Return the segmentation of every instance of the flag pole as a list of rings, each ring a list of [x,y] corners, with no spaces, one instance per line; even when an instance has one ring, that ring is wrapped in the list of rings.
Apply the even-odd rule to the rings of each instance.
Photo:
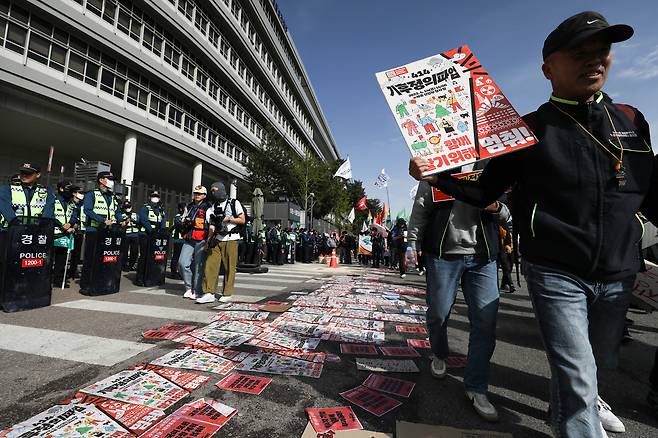
[[[392,222],[391,219],[391,206],[389,192],[388,187],[388,183],[386,186],[387,197],[388,207],[388,220]]]

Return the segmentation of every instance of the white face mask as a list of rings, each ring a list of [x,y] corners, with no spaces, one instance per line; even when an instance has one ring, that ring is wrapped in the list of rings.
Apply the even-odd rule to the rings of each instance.
[[[150,199],[151,203],[155,204],[159,203],[160,199],[161,198],[153,197],[151,198]]]
[[[132,208],[127,208],[126,211],[128,213],[132,212]]]
[[[114,181],[112,180],[107,179],[105,184],[106,186],[109,190],[113,190],[114,186]]]
[[[83,200],[84,198],[84,194],[80,193],[76,193],[75,196],[78,200]]]

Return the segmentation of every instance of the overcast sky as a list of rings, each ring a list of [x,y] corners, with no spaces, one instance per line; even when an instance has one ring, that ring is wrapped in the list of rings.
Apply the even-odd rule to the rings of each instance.
[[[278,0],[279,7],[297,47],[342,156],[350,158],[355,179],[363,180],[368,196],[386,200],[386,190],[374,187],[373,182],[383,167],[391,178],[389,185],[392,215],[404,208],[410,213],[411,200],[408,193],[416,182],[406,174],[410,155],[375,79],[375,73],[467,44],[473,51],[521,115],[532,111],[545,102],[550,93],[549,84],[541,73],[541,50],[545,37],[565,18],[585,10],[595,10],[603,14],[611,24],[624,23],[634,27],[635,35],[630,41],[613,46],[613,65],[605,90],[614,100],[638,107],[650,122],[654,139],[658,133],[658,0],[599,1],[571,0],[486,2],[482,1],[458,2],[419,0],[412,2],[384,0]],[[656,139],[653,150],[658,150]]]

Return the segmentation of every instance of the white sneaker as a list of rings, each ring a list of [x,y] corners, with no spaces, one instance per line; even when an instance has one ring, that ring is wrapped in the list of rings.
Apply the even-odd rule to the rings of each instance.
[[[233,301],[232,297],[230,296],[223,296],[219,298],[219,301],[223,303],[229,303]]]
[[[406,278],[406,274],[401,274],[400,277],[401,278],[403,279]]]
[[[599,396],[597,399],[597,404],[599,415],[601,421],[602,427],[606,430],[610,432],[619,433],[625,433],[625,427],[621,420],[613,413],[610,406]]]
[[[600,423],[600,427],[602,436],[604,438],[609,438],[606,432],[602,423]]]
[[[183,298],[193,299],[195,296],[195,295],[192,290],[193,289],[187,289],[183,296]]]
[[[447,368],[445,361],[434,356],[431,363],[430,367],[431,375],[436,378],[443,379],[446,375]]]
[[[203,304],[212,303],[216,301],[216,298],[214,294],[210,293],[207,293],[194,301],[198,304]]]
[[[466,391],[466,395],[472,403],[475,410],[482,418],[488,421],[493,422],[498,421],[498,413],[496,409],[489,401],[486,394],[474,393],[475,392]]]

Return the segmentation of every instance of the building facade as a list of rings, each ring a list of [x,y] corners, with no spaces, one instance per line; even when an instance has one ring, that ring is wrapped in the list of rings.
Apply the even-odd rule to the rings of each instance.
[[[196,184],[222,179],[234,190],[245,184],[245,162],[251,149],[259,147],[269,125],[288,142],[295,154],[314,153],[326,162],[339,158],[339,152],[299,56],[276,5],[270,0],[0,0],[0,129],[2,133],[0,175],[10,175],[18,163],[29,161],[46,164],[50,147],[54,147],[53,174],[71,175],[75,164],[82,160],[110,162],[115,175],[128,184],[137,181],[187,192]],[[246,196],[252,190],[238,190]]]

